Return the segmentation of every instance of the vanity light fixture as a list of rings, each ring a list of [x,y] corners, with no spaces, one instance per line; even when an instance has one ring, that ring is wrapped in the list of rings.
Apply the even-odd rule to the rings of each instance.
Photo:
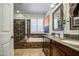
[[[52,3],[50,7],[52,8],[50,9],[54,8],[54,3]]]
[[[51,3],[51,7],[50,5],[51,9],[55,7],[55,6],[59,4],[57,3]]]

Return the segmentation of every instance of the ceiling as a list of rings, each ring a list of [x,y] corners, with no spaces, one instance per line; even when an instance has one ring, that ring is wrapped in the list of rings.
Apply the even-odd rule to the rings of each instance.
[[[14,12],[16,13],[17,10],[21,11],[19,12],[25,14],[27,13],[32,14],[45,14],[49,9],[51,4],[49,3],[15,3],[14,6]]]

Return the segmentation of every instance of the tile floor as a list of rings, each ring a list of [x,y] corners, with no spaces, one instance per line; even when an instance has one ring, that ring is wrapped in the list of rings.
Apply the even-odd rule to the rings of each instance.
[[[42,48],[35,48],[37,49],[33,48],[31,49],[27,48],[29,49],[15,49],[14,54],[15,52],[15,56],[45,56],[43,52],[42,53]]]
[[[22,49],[15,49],[14,53],[16,57],[17,56],[45,56],[42,50],[42,48],[24,48],[26,49],[20,48]],[[30,38],[25,40],[27,41],[25,42],[43,42],[43,39],[41,38]]]

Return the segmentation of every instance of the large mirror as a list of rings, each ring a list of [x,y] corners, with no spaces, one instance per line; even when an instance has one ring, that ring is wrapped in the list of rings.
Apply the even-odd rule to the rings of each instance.
[[[70,8],[70,29],[73,30],[79,30],[79,3],[71,3],[69,4]]]
[[[63,29],[63,4],[61,4],[55,11],[53,14],[53,30],[58,31],[62,31]]]

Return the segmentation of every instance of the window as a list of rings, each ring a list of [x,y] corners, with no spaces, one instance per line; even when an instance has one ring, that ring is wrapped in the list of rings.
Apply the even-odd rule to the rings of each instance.
[[[38,32],[43,32],[43,19],[38,19]]]
[[[34,33],[38,31],[36,30],[37,28],[37,20],[35,19],[31,19],[31,33]]]
[[[43,19],[41,18],[37,19],[31,19],[31,33],[42,33],[43,31]]]

